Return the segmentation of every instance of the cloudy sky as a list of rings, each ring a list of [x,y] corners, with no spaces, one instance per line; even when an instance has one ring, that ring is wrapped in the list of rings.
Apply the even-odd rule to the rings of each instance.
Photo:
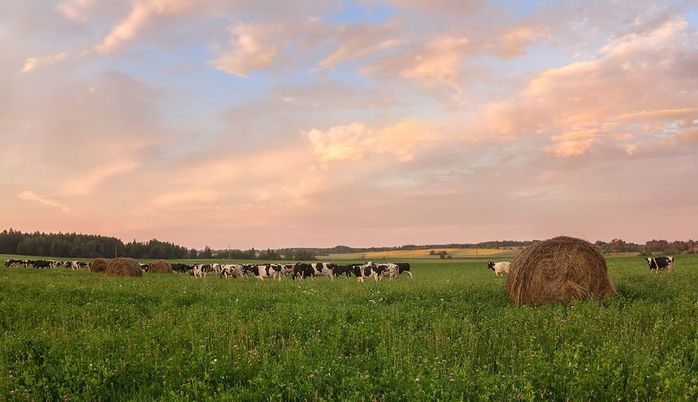
[[[634,1],[332,0],[94,0],[30,1],[0,0],[0,187],[0,228],[97,233],[139,240],[156,238],[194,247],[364,246],[543,238],[564,234],[595,240],[688,239],[698,237],[698,11],[697,1]]]

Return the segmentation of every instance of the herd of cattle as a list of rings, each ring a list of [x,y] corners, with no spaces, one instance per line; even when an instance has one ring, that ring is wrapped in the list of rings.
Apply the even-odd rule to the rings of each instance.
[[[285,276],[301,280],[311,277],[326,277],[333,279],[340,277],[356,277],[360,283],[369,278],[379,282],[382,278],[395,279],[404,274],[413,278],[409,263],[389,263],[379,264],[371,262],[356,264],[341,265],[330,263],[306,263],[298,262],[293,264],[221,264],[217,263],[192,265],[180,263],[171,264],[173,271],[190,275],[194,277],[203,277],[209,274],[215,274],[223,278],[240,278],[255,277],[260,280],[269,279],[281,280]],[[5,262],[5,267],[20,267],[42,269],[63,267],[75,270],[82,268],[89,268],[90,264],[82,261],[28,260],[10,259]],[[140,263],[141,268],[147,273],[149,264]]]
[[[273,264],[269,263],[263,264],[197,264],[190,266],[183,264],[172,264],[173,270],[179,272],[190,272],[193,277],[202,277],[210,273],[216,274],[223,278],[241,278],[254,277],[260,280],[268,278],[280,280],[286,276],[300,280],[311,277],[327,277],[332,280],[338,277],[356,277],[360,283],[369,278],[379,282],[382,278],[395,279],[404,274],[413,279],[409,263],[393,263],[379,264],[371,262],[356,264],[340,265],[332,263],[308,263],[298,262],[293,264]]]
[[[5,267],[19,267],[39,269],[56,268],[63,267],[75,270],[82,268],[88,268],[89,266],[88,262],[78,261],[66,261],[44,260],[28,260],[10,259],[5,262]]]
[[[339,277],[356,277],[359,282],[363,282],[367,277],[379,282],[382,278],[395,279],[406,273],[411,279],[410,263],[391,263],[379,264],[372,262],[342,265],[330,263],[306,263],[299,262],[292,264],[274,264],[270,263],[260,264],[193,264],[171,263],[173,271],[181,273],[187,273],[195,277],[203,277],[210,273],[216,274],[223,278],[240,278],[255,277],[262,281],[267,278],[280,280],[287,275],[294,279],[302,280],[309,277],[323,276],[332,279]],[[20,267],[41,269],[63,267],[75,270],[89,267],[89,263],[81,261],[28,260],[10,259],[5,262],[5,267]],[[645,257],[650,270],[657,272],[661,270],[673,271],[674,256]],[[488,268],[498,276],[509,273],[510,262],[500,262],[488,261]],[[150,264],[140,264],[142,269],[147,272]]]

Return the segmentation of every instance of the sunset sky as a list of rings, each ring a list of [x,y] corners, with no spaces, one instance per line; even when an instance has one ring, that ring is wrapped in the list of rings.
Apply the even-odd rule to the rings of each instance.
[[[546,238],[564,233],[594,241],[698,238],[698,9],[697,1],[597,1],[359,0],[355,1],[171,0],[96,0],[32,1],[0,0],[0,189],[0,229],[97,233],[129,240],[161,239],[192,247],[374,246]]]

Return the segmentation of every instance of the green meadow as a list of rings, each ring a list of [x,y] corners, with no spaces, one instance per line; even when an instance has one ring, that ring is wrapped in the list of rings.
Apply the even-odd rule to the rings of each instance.
[[[486,259],[413,260],[414,279],[360,283],[353,279],[291,281],[223,280],[213,275],[199,280],[181,274],[146,274],[141,278],[109,278],[101,274],[65,269],[38,270],[0,267],[0,399],[15,400],[576,400],[696,400],[698,396],[698,256],[678,256],[674,273],[651,273],[640,256],[608,257],[609,270],[621,296],[615,299],[538,307],[513,307],[507,297],[504,281],[486,269]]]

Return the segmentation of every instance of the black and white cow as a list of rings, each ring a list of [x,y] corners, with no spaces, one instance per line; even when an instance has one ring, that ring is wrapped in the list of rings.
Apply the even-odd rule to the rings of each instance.
[[[313,277],[315,272],[311,265],[307,263],[299,262],[293,265],[293,274],[292,279],[297,279],[302,280],[308,277]]]
[[[326,276],[333,280],[334,280],[334,273],[333,269],[337,266],[335,264],[327,263],[311,263],[310,265],[313,270],[313,276]]]
[[[64,264],[65,267],[69,267],[74,271],[75,271],[81,268],[85,268],[87,267],[87,263],[82,261],[75,261],[69,262],[71,261],[66,261]]]
[[[387,270],[389,266],[388,264],[376,264],[370,261],[364,264],[354,267],[354,274],[359,282],[364,283],[366,278],[372,278],[376,281],[380,281],[382,277]]]
[[[211,265],[209,264],[197,264],[192,267],[191,275],[195,277],[202,277],[206,276],[207,272],[211,272]]]
[[[221,266],[219,274],[221,278],[225,279],[229,277],[236,278],[241,278],[246,276],[244,270],[243,265],[237,264],[226,264]]]
[[[644,258],[647,262],[650,269],[656,273],[660,270],[666,269],[669,273],[673,271],[674,256],[661,256],[659,257],[650,257]]]

